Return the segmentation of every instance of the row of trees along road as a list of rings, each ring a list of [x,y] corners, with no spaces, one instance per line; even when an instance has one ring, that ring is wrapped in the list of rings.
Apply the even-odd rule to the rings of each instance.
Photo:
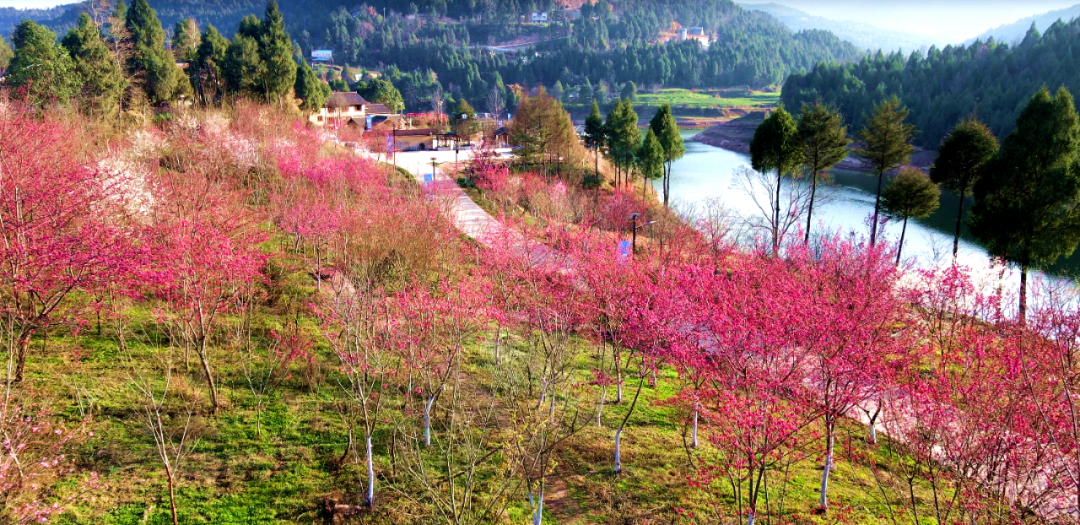
[[[909,112],[895,96],[876,105],[872,114],[866,116],[854,153],[866,160],[878,180],[870,242],[876,243],[881,214],[905,221],[895,259],[898,265],[908,218],[927,217],[938,208],[940,193],[937,184],[961,196],[953,245],[954,259],[957,253],[963,220],[964,198],[973,190],[976,203],[968,226],[992,256],[1019,265],[1021,272],[1019,314],[1021,322],[1025,321],[1028,270],[1047,266],[1072,252],[1080,241],[1080,122],[1070,93],[1063,87],[1053,97],[1045,87],[1031,98],[1001,148],[988,127],[973,117],[961,121],[944,140],[929,176],[917,169],[905,166],[883,189],[885,175],[909,164],[915,127],[904,122]],[[846,157],[850,142],[840,113],[820,103],[804,104],[797,120],[780,105],[759,126],[750,145],[752,166],[756,171],[776,171],[776,197],[772,220],[772,245],[775,253],[781,245],[779,195],[783,177],[811,176],[812,187],[804,243],[809,241],[815,187],[829,169]]]
[[[631,99],[627,97],[616,102],[608,114],[606,121],[601,118],[598,104],[594,101],[591,112],[585,121],[584,140],[587,147],[594,149],[596,157],[596,171],[599,178],[598,162],[601,150],[606,147],[606,155],[616,168],[615,185],[627,184],[629,172],[636,169],[643,178],[643,193],[648,180],[662,179],[663,201],[665,206],[669,204],[671,168],[673,162],[685,155],[685,149],[677,122],[669,104],[661,105],[650,121],[649,127],[643,139],[637,127],[638,117]]]
[[[329,88],[295,52],[276,2],[268,2],[262,21],[251,15],[242,20],[232,43],[209,24],[201,34],[193,19],[178,22],[169,50],[165,46],[166,34],[154,11],[145,0],[135,0],[130,9],[120,0],[103,25],[84,13],[76,26],[58,44],[52,31],[32,21],[24,21],[15,28],[12,40],[15,47],[8,71],[7,81],[27,103],[37,106],[75,102],[86,114],[109,117],[150,105],[154,106],[192,98],[204,104],[219,104],[224,97],[244,96],[280,103],[297,96],[303,109],[318,110],[329,95]],[[187,64],[187,71],[177,65],[178,60]]]

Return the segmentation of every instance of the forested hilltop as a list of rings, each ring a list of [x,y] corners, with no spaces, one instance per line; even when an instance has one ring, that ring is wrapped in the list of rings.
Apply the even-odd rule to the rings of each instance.
[[[1080,20],[1066,22],[1058,21],[1042,35],[1032,28],[1019,45],[1011,46],[990,40],[965,46],[932,48],[925,54],[916,51],[910,55],[878,53],[851,64],[821,63],[808,73],[791,74],[785,83],[781,99],[790,109],[820,99],[839,108],[853,129],[859,129],[874,104],[896,94],[911,111],[909,121],[922,131],[913,140],[921,146],[935,147],[961,118],[975,114],[999,137],[1009,134],[1028,99],[1044,85],[1054,89],[1065,85],[1072,93],[1080,90]]]
[[[631,81],[638,85],[695,88],[779,84],[788,73],[808,69],[820,61],[850,61],[860,57],[860,50],[825,31],[793,32],[767,14],[744,10],[728,0],[618,0],[610,4],[584,5],[572,11],[556,1],[521,2],[418,0],[412,3],[375,1],[360,5],[333,0],[311,2],[290,0],[280,4],[290,32],[305,55],[316,49],[333,49],[335,64],[386,70],[401,92],[408,110],[428,110],[432,93],[439,90],[456,98],[483,101],[495,86],[503,89],[510,84],[572,88],[586,85],[597,92],[618,92],[619,86]],[[203,31],[209,23],[230,37],[244,15],[261,12],[261,7],[250,1],[193,3],[186,0],[159,0],[152,4],[166,28],[192,16]],[[707,50],[694,41],[655,46],[662,33],[679,26],[700,26],[714,40]],[[484,47],[505,42],[528,42],[536,53],[499,53]],[[534,9],[549,14],[549,22],[541,24],[526,23]],[[74,15],[74,10],[50,27],[59,30]]]

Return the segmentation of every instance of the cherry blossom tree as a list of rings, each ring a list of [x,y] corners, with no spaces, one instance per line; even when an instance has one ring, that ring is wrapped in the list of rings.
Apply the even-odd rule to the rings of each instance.
[[[124,178],[110,177],[94,168],[95,163],[79,142],[80,134],[67,126],[10,108],[0,116],[0,314],[14,326],[15,382],[23,379],[31,338],[66,318],[63,306],[78,292],[94,293],[136,272],[142,258],[136,246],[135,229],[128,226]]]
[[[157,293],[167,307],[161,319],[176,329],[190,350],[194,350],[200,361],[210,394],[212,410],[217,411],[222,405],[214,378],[214,357],[212,353],[212,340],[219,328],[218,318],[238,304],[236,299],[258,286],[266,257],[257,247],[266,237],[259,229],[254,215],[242,206],[239,195],[194,173],[186,173],[184,179],[164,177],[156,190],[160,201],[154,212],[151,236],[156,264],[167,274],[167,282],[158,288]]]

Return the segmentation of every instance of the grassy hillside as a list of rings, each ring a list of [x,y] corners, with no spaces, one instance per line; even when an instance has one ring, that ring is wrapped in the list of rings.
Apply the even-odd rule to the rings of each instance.
[[[524,265],[513,250],[479,246],[450,228],[438,192],[426,197],[407,173],[365,161],[272,108],[243,105],[233,110],[177,111],[152,128],[100,126],[72,117],[45,120],[39,133],[5,133],[3,151],[30,151],[22,159],[54,159],[31,172],[6,162],[11,176],[59,182],[66,169],[56,158],[99,159],[123,169],[125,183],[72,224],[87,228],[95,218],[125,219],[117,235],[147,249],[129,252],[138,265],[115,265],[113,272],[139,271],[102,289],[88,281],[28,340],[24,381],[5,381],[0,427],[24,443],[0,462],[0,517],[18,523],[43,519],[62,524],[162,524],[172,522],[173,506],[179,523],[521,523],[531,518],[530,494],[544,494],[544,523],[736,523],[746,509],[744,482],[705,476],[709,469],[737,460],[712,445],[718,434],[703,415],[699,448],[690,447],[690,418],[681,396],[688,386],[686,370],[610,340],[597,326],[612,320],[581,309],[595,301],[570,280]],[[806,424],[770,474],[757,514],[765,522],[885,524],[911,507],[925,513],[934,497],[929,482],[902,477],[911,468],[905,450],[885,438],[870,446],[863,426],[846,420],[839,427],[830,514],[815,511],[823,448],[821,423]],[[537,238],[560,246],[558,230],[583,219],[572,211],[603,198],[601,208],[623,221],[620,192],[584,190],[565,165],[562,179],[525,173],[519,200],[474,191],[486,209],[524,215]],[[675,216],[648,205],[662,221],[641,237],[642,256],[662,253],[664,236],[684,227]],[[14,365],[25,324],[6,309],[1,355]],[[237,279],[242,253],[259,261],[255,277]],[[622,424],[622,472],[615,474],[613,432]],[[35,151],[15,148],[36,135],[52,138]],[[20,112],[7,112],[0,125],[29,126]],[[618,233],[620,222],[597,222],[602,231]],[[70,156],[56,156],[59,147],[77,147]],[[16,482],[13,456],[25,469]],[[425,444],[423,424],[430,420],[430,444]],[[370,457],[374,499],[368,499]],[[97,147],[106,141],[123,149]]]

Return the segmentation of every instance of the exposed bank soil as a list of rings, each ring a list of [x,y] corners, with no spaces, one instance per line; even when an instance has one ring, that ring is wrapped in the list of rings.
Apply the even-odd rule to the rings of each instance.
[[[751,112],[742,117],[716,124],[694,136],[692,140],[713,146],[749,155],[749,145],[757,126],[765,119],[765,110]],[[918,168],[929,169],[937,155],[936,151],[916,148],[912,156],[910,164]],[[853,155],[849,155],[846,159],[840,162],[836,167],[841,169],[867,172],[872,171],[867,162]]]

